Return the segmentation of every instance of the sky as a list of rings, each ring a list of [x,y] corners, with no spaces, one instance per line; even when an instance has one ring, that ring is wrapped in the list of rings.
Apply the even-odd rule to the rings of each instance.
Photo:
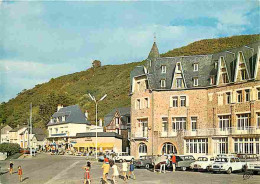
[[[189,0],[183,1],[119,1],[115,2],[109,1],[55,1],[10,1],[0,0],[0,102],[7,101],[15,96],[24,89],[29,89],[40,83],[48,82],[52,78],[84,70],[90,67],[93,60],[97,59],[101,61],[102,65],[127,63],[140,61],[146,59],[152,46],[155,34],[160,53],[188,44],[197,40],[247,34],[258,34],[260,30],[260,8],[259,1],[239,1],[218,0],[212,1],[201,0],[193,1]]]

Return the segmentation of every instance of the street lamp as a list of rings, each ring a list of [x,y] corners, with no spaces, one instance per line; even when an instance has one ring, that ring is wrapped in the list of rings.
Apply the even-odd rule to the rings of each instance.
[[[93,102],[94,101],[95,102],[96,110],[96,160],[97,158],[97,112],[98,114],[97,110],[98,106],[98,102],[102,101],[103,100],[107,97],[107,94],[104,95],[101,99],[97,101],[96,98],[89,93],[89,95]]]

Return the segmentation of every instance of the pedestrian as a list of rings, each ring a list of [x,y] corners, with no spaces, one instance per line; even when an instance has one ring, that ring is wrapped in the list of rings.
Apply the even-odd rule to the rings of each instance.
[[[133,174],[133,176],[134,181],[136,178],[134,172],[134,165],[132,160],[130,163],[130,169],[128,177],[130,178]]]
[[[10,161],[9,170],[10,175],[13,174],[13,165],[14,165],[12,161]]]
[[[19,181],[22,182],[22,174],[23,174],[21,166],[18,166],[18,171]]]
[[[85,168],[84,180],[84,184],[88,184],[86,183],[90,184],[91,183],[90,176],[90,172],[91,164],[88,160],[86,167],[83,167],[84,170]]]
[[[162,173],[162,169],[165,174],[166,162],[167,161],[162,161],[160,164],[160,173]]]
[[[112,179],[114,184],[118,183],[117,182],[116,180],[119,175],[118,168],[116,164],[114,163],[116,162],[111,161],[111,163],[113,171]]]
[[[109,160],[105,154],[104,157],[104,163],[108,163],[107,164],[109,163]]]
[[[107,180],[110,167],[109,163],[105,163],[105,161],[102,166],[103,172],[103,181],[104,179],[105,183],[109,183],[108,182]]]
[[[124,181],[128,180],[127,179],[127,177],[128,165],[126,161],[127,160],[123,160],[122,167],[122,174],[123,172]]]
[[[171,159],[172,161],[173,172],[175,172],[176,168],[176,156],[174,154]]]

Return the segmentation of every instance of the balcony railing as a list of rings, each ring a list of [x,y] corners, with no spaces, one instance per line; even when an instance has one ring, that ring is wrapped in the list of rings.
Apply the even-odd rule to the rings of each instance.
[[[226,129],[219,128],[215,128],[201,129],[197,129],[193,131],[185,131],[184,135],[187,136],[219,136],[224,135],[222,136],[233,135],[238,135],[255,134],[260,134],[260,129],[257,127],[241,127],[243,128],[235,127],[231,127],[229,128],[224,128]]]
[[[51,134],[50,137],[60,137],[67,136],[67,133],[59,133],[55,134]]]
[[[148,137],[148,132],[146,131],[141,131],[143,132],[138,132],[132,133],[132,134],[131,138],[136,139],[144,138],[147,139]]]
[[[177,132],[180,132],[178,131],[161,131],[159,135],[161,136],[159,137],[173,137],[177,136]]]

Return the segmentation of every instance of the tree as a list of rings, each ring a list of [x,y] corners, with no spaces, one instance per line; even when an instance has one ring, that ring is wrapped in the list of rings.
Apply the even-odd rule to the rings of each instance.
[[[20,151],[20,147],[19,144],[15,143],[3,143],[1,144],[0,145],[0,152],[7,152],[7,156],[9,156],[19,152]]]

